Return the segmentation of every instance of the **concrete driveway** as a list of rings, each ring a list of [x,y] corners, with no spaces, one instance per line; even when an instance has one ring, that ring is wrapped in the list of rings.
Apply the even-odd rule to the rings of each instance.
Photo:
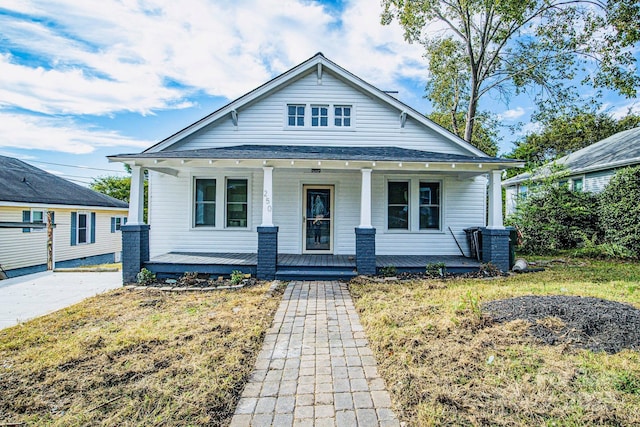
[[[19,323],[69,306],[79,302],[87,298],[122,286],[122,272],[43,272],[4,280],[0,280],[0,329],[15,325]]]

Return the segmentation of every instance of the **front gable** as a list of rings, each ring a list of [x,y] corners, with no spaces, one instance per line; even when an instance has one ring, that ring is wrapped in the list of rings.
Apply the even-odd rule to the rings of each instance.
[[[278,145],[379,147],[390,146],[431,152],[484,157],[486,154],[432,122],[422,115],[396,99],[363,81],[325,58],[320,53],[313,58],[285,73],[145,151],[146,153],[228,147],[236,145]],[[304,127],[289,126],[288,106],[304,107]],[[313,107],[326,108],[326,126],[312,126]],[[336,118],[344,106],[350,113],[350,126],[336,126]]]

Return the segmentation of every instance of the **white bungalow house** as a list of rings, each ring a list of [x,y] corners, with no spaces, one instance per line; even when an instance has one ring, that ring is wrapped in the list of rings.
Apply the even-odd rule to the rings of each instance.
[[[640,165],[640,126],[632,129],[619,132],[611,136],[558,159],[531,172],[522,173],[504,181],[502,185],[505,189],[506,214],[509,215],[515,212],[516,206],[519,199],[525,197],[530,189],[529,187],[537,181],[547,178],[554,170],[550,165],[555,165],[564,168],[558,183],[568,185],[571,190],[598,193],[605,188],[617,170],[625,167]]]
[[[78,185],[14,158],[0,155],[0,278],[5,276],[9,278],[56,268],[66,268],[94,264],[120,262],[122,238],[120,228],[126,221],[128,212],[127,203]]]
[[[313,57],[142,152],[109,156],[109,160],[128,163],[134,171],[128,225],[123,228],[124,282],[135,281],[135,274],[144,266],[159,273],[197,271],[218,274],[238,269],[269,279],[275,277],[326,277],[329,269],[340,275],[375,273],[378,266],[387,265],[424,268],[429,261],[443,260],[453,265],[478,266],[462,256],[468,254],[465,227],[484,227],[484,259],[508,269],[508,232],[503,229],[500,178],[502,170],[522,164],[518,161],[491,157],[431,121],[400,101],[371,85],[319,54]],[[142,222],[143,201],[141,192],[144,169],[149,171],[149,225]]]

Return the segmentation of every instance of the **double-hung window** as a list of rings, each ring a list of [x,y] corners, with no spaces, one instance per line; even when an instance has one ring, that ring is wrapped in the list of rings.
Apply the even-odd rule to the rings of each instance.
[[[216,179],[195,179],[195,207],[194,211],[195,215],[194,224],[197,227],[207,226],[211,227],[215,226],[216,212]]]
[[[227,209],[226,227],[242,228],[246,228],[248,221],[248,183],[247,179],[227,179],[226,207]]]
[[[77,218],[77,244],[83,244],[88,242],[88,217],[86,213],[78,213]]]
[[[388,229],[393,230],[409,230],[409,195],[409,181],[388,181]]]
[[[334,125],[337,127],[351,127],[351,106],[334,106]]]
[[[419,195],[420,201],[419,226],[421,230],[428,229],[440,229],[440,184],[436,182],[420,182],[420,190]]]
[[[305,105],[293,104],[287,105],[288,122],[288,126],[295,127],[305,127]]]
[[[328,127],[328,120],[329,106],[325,105],[311,105],[311,125],[314,127]]]

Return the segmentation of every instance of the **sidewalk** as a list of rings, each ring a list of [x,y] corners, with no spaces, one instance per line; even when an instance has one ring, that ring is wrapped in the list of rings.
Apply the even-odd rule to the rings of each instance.
[[[0,329],[15,325],[19,323],[66,307],[81,301],[86,298],[122,286],[122,272],[43,272],[4,280],[0,280]]]
[[[351,298],[345,285],[338,282],[291,282],[288,286],[271,328],[267,334],[250,380],[244,390],[230,426],[399,426],[399,422],[391,409],[391,399],[378,373],[375,359],[367,341]]]

